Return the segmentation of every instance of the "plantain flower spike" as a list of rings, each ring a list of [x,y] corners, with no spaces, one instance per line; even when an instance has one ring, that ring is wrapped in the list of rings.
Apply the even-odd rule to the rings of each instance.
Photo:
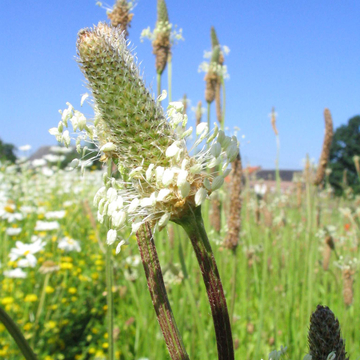
[[[170,34],[171,36],[171,25],[169,22],[169,18],[165,0],[157,0],[157,20],[156,29],[158,29],[155,40],[153,42],[153,52],[156,58],[156,70],[158,74],[162,74],[166,66],[168,57],[170,55],[171,49]]]
[[[107,239],[108,244],[119,242],[117,252],[125,241],[118,238],[119,231],[128,224],[132,229],[132,233],[136,233],[142,224],[149,222],[154,230],[164,228],[169,220],[179,219],[186,206],[199,207],[211,193],[220,188],[230,171],[227,167],[238,155],[238,142],[235,136],[229,137],[215,125],[214,131],[209,132],[207,123],[200,123],[196,128],[197,141],[193,145],[193,149],[203,143],[203,150],[191,157],[186,146],[186,139],[192,134],[192,128],[186,130],[187,116],[183,114],[183,102],[170,102],[166,115],[159,103],[166,97],[164,93],[155,101],[145,86],[133,55],[127,46],[124,34],[106,24],[100,23],[92,29],[84,29],[79,32],[77,46],[80,66],[86,78],[93,97],[94,119],[83,120],[84,115],[70,106],[62,112],[62,119],[57,127],[49,130],[58,140],[69,143],[68,130],[63,131],[71,121],[74,131],[81,131],[75,142],[79,148],[81,140],[92,141],[97,147],[97,156],[103,161],[111,160],[117,167],[121,175],[120,179],[115,179],[110,170],[110,175],[105,175],[104,184],[95,195],[94,202],[98,209],[98,218],[100,222],[106,220],[110,227]],[[222,164],[222,170],[216,176],[206,170]],[[185,129],[180,135],[175,131],[180,125]]]
[[[341,337],[339,321],[335,317],[334,313],[326,306],[318,305],[315,311],[311,316],[310,321],[310,327],[308,335],[309,349],[309,354],[312,360],[327,360],[329,359],[346,360],[350,359],[346,356],[345,345],[345,340]],[[334,352],[336,356],[332,356]]]
[[[126,0],[117,0],[113,8],[114,9],[109,10],[107,14],[110,20],[113,27],[119,27],[120,31],[124,33],[126,38],[129,36],[128,29],[131,26],[130,23],[134,15],[134,14],[129,12],[133,9],[133,3]]]
[[[184,39],[182,35],[182,29],[177,29],[177,26],[170,23],[167,9],[166,5],[165,0],[157,0],[157,19],[155,27],[153,31],[150,30],[150,27],[142,30],[140,38],[141,42],[146,38],[152,41],[153,49],[156,59],[155,65],[157,73],[161,75],[165,69],[168,60],[171,55],[171,48],[179,41]]]
[[[220,45],[215,29],[213,25],[211,28],[211,40],[212,48],[213,50],[216,46],[220,47]],[[221,66],[224,64],[224,56],[223,51],[220,51],[218,62]]]
[[[212,54],[209,68],[207,74],[206,74],[204,79],[206,83],[205,92],[205,99],[208,103],[212,103],[214,101],[216,92],[216,87],[218,80],[218,75],[216,71],[216,68],[219,62],[220,52],[220,47],[216,45],[212,51]]]
[[[196,121],[196,125],[200,124],[201,122],[202,117],[203,113],[202,103],[203,102],[199,101],[195,109],[195,115]]]

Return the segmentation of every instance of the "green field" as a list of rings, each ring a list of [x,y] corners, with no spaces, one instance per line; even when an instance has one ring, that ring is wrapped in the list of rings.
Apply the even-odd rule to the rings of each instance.
[[[234,309],[232,325],[236,359],[266,359],[270,351],[287,345],[287,353],[283,358],[302,359],[308,351],[307,336],[310,316],[318,304],[328,305],[339,319],[347,351],[353,360],[360,357],[357,338],[360,313],[358,297],[360,296],[356,280],[356,260],[359,256],[359,232],[360,198],[334,198],[328,190],[320,190],[312,185],[303,183],[300,204],[296,186],[288,193],[279,195],[270,191],[259,204],[253,189],[243,189],[242,229],[236,254],[237,268],[234,272],[234,256],[221,245],[227,231],[228,205],[226,184],[220,192],[222,203],[222,232],[218,235],[209,225],[210,201],[203,203],[203,216],[225,290],[228,306]],[[96,222],[96,210],[92,205],[93,196],[102,181],[102,171],[88,169],[83,179],[78,172],[60,170],[56,167],[43,171],[24,165],[19,166],[2,164],[0,176],[0,304],[16,322],[40,359],[106,359],[107,350],[105,256],[106,227]],[[156,244],[172,309],[185,345],[191,359],[215,359],[217,355],[215,336],[210,309],[194,252],[184,230],[170,223],[165,230],[156,233]],[[124,246],[118,256],[113,249],[115,351],[116,359],[165,359],[169,358],[149,295],[135,236],[130,236],[129,246]],[[29,244],[38,241],[42,249],[35,253],[36,264],[22,268],[24,278],[14,278],[8,271],[17,268],[19,260],[26,258],[27,252],[12,262],[9,256],[17,241]],[[22,358],[13,341],[0,324],[0,358],[13,360]],[[331,254],[328,270],[323,269],[325,240],[328,231],[334,240],[335,249]],[[260,205],[260,220],[255,217],[257,205]],[[76,240],[81,249],[72,249],[74,243],[71,239]],[[41,221],[56,222],[47,228]],[[68,245],[67,249],[58,248],[65,240]],[[235,298],[232,285],[235,276],[236,281]],[[345,278],[346,270],[351,279]],[[126,239],[130,233],[122,233]]]

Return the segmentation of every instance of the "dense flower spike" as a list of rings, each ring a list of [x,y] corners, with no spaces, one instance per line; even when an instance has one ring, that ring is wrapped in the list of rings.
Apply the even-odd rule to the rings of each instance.
[[[212,192],[220,188],[229,171],[227,167],[238,155],[238,143],[236,137],[229,138],[215,125],[214,132],[210,132],[206,123],[200,123],[196,128],[197,140],[193,146],[195,148],[206,141],[208,145],[194,157],[190,156],[186,146],[186,138],[191,135],[192,128],[186,129],[187,115],[183,113],[183,102],[170,103],[167,113],[168,121],[159,103],[165,96],[160,96],[157,102],[153,99],[143,82],[133,56],[128,49],[123,34],[105,24],[100,24],[93,29],[85,29],[80,32],[77,44],[81,67],[87,79],[94,98],[95,121],[83,121],[83,115],[70,106],[62,114],[61,126],[50,130],[57,138],[64,141],[63,128],[71,122],[75,130],[83,131],[79,139],[84,139],[86,134],[97,146],[102,160],[110,159],[117,165],[122,179],[115,179],[110,176],[104,177],[104,186],[95,194],[94,202],[98,209],[98,219],[103,222],[105,218],[110,220],[111,227],[107,237],[108,245],[117,241],[119,229],[130,223],[134,234],[146,221],[160,229],[166,226],[167,222],[177,218],[188,204],[195,207],[201,205]],[[206,170],[223,163],[222,169],[216,177]],[[179,136],[176,131],[180,125],[184,129]],[[124,242],[118,244],[118,252]]]
[[[139,166],[148,165],[155,160],[163,166],[167,166],[169,162],[161,150],[161,148],[169,146],[175,139],[167,122],[160,106],[155,103],[142,81],[133,56],[128,49],[123,34],[105,24],[100,24],[92,30],[87,29],[80,31],[77,45],[80,64],[85,76],[88,80],[95,100],[95,108],[96,114],[94,123],[97,136],[101,145],[109,144],[109,148],[106,152],[106,157],[117,159],[125,167],[132,170]],[[110,148],[112,143],[114,148]]]
[[[217,66],[219,62],[220,51],[220,47],[219,46],[215,46],[212,52],[211,60],[210,64],[209,69],[204,79],[206,83],[205,96],[205,98],[208,103],[212,103],[214,101],[215,97],[216,90],[216,86],[219,80],[218,77],[217,70]]]
[[[325,175],[325,171],[328,163],[330,151],[333,135],[333,123],[331,114],[328,108],[324,110],[325,128],[325,135],[323,143],[322,151],[314,183],[315,185],[319,185],[323,182]]]
[[[231,185],[231,193],[229,214],[228,223],[228,234],[224,242],[224,246],[229,249],[235,251],[238,245],[241,227],[241,215],[242,201],[241,197],[242,185],[242,165],[241,158],[239,153],[236,159],[232,164]]]
[[[128,0],[117,0],[112,10],[108,12],[108,17],[111,21],[112,26],[117,27],[119,27],[120,31],[124,33],[125,37],[128,37],[128,28],[130,27],[130,23],[134,15],[134,14],[129,12],[133,9],[133,3],[126,1]]]
[[[346,357],[345,347],[345,343],[340,334],[340,327],[339,322],[335,317],[332,311],[326,306],[318,305],[316,310],[312,315],[310,321],[310,327],[308,337],[310,351],[309,352],[313,360],[327,360],[329,353],[335,352],[336,360],[347,360],[350,358]]]
[[[224,55],[227,55],[231,50],[226,46],[220,46],[220,44],[214,27],[211,27],[211,42],[212,48],[210,52],[206,51],[204,54],[204,58],[208,58],[211,60],[209,62],[205,61],[200,64],[198,71],[201,72],[205,72],[206,74],[204,79],[206,83],[205,98],[208,103],[212,103],[214,101],[217,91],[217,95],[219,99],[220,93],[221,81],[229,78],[229,74],[227,72],[227,68],[224,64]],[[218,103],[216,108],[220,108]],[[217,110],[217,111],[219,115],[219,110]],[[218,114],[218,120],[220,117]]]
[[[217,46],[221,47],[214,27],[212,25],[211,30],[211,39],[212,49],[213,49]],[[224,63],[224,52],[222,51],[220,51],[218,62],[221,67]]]
[[[158,29],[155,40],[153,42],[153,52],[156,57],[156,70],[158,74],[162,74],[166,66],[169,54],[170,54],[171,48],[170,38],[171,28],[169,21],[168,13],[165,1],[163,0],[158,0],[157,5],[157,21],[156,28]]]
[[[196,126],[200,124],[201,122],[202,117],[203,113],[202,103],[203,102],[199,101],[196,108],[195,112],[196,122]]]
[[[276,126],[276,122],[277,112],[276,114],[275,109],[276,108],[272,107],[271,114],[270,113],[271,121],[271,125],[276,136],[278,135],[278,131]]]

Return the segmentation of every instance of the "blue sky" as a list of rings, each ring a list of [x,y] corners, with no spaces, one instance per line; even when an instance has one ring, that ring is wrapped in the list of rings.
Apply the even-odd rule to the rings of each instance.
[[[273,169],[276,155],[276,144],[268,116],[272,106],[276,108],[281,147],[280,156],[280,168],[302,168],[302,159],[308,154],[317,161],[320,154],[324,130],[323,110],[326,106],[331,110],[335,127],[345,123],[351,117],[359,114],[360,94],[360,24],[359,19],[360,1],[260,1],[256,0],[228,1],[208,0],[186,1],[167,0],[170,21],[183,29],[184,42],[180,42],[173,50],[173,100],[180,99],[185,92],[194,107],[199,100],[204,101],[204,73],[198,73],[198,66],[203,60],[203,52],[210,49],[210,26],[215,25],[220,43],[228,46],[232,50],[225,60],[231,78],[226,83],[226,125],[232,130],[236,125],[245,137],[241,142],[241,151],[244,163]],[[56,144],[48,129],[56,125],[60,118],[57,110],[65,108],[68,100],[76,108],[80,108],[80,94],[85,93],[84,80],[75,60],[77,31],[106,19],[105,10],[95,5],[96,1],[85,0],[39,1],[22,0],[5,2],[0,13],[1,37],[0,77],[1,139],[19,146],[29,144],[35,149],[42,145]],[[129,37],[136,49],[147,84],[156,89],[154,58],[150,41],[140,42],[140,31],[149,26],[153,29],[156,19],[156,0],[138,0]],[[194,115],[189,112],[190,122],[194,122]],[[215,110],[212,106],[212,118],[215,122]]]

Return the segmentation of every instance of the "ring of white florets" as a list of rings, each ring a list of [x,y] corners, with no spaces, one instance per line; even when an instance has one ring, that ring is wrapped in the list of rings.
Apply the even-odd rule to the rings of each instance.
[[[132,233],[136,233],[142,224],[149,222],[160,231],[189,201],[196,206],[200,206],[213,192],[221,187],[225,177],[232,171],[227,167],[236,157],[238,153],[238,142],[235,136],[229,137],[215,125],[214,129],[210,134],[207,123],[200,123],[196,128],[196,139],[190,151],[198,148],[202,143],[202,148],[195,156],[190,156],[185,142],[193,133],[192,127],[186,130],[187,116],[182,114],[183,106],[182,102],[171,102],[167,111],[169,123],[175,132],[178,127],[182,128],[181,135],[175,136],[176,140],[163,151],[165,155],[169,160],[169,166],[165,167],[153,163],[146,167],[138,166],[129,170],[127,176],[119,179],[104,174],[104,186],[98,190],[94,198],[94,204],[98,210],[98,219],[101,223],[105,221],[110,225],[106,241],[110,245],[117,241],[120,231],[127,225],[131,225]],[[70,140],[69,130],[63,132],[63,128],[71,121],[74,131],[79,130],[83,132],[77,140],[77,148],[80,152],[80,141],[87,135],[98,147],[98,154],[116,151],[116,145],[112,143],[97,144],[96,126],[87,124],[85,116],[70,106],[62,112],[62,120],[57,128],[49,129],[51,133],[68,147]],[[122,240],[117,245],[117,253],[126,241]],[[215,177],[211,170],[214,168],[220,168]],[[164,94],[158,100],[163,100]]]
[[[167,21],[157,21],[156,26],[153,31],[151,31],[149,26],[148,28],[142,30],[140,37],[140,41],[143,42],[145,38],[146,39],[153,41],[157,38],[158,35],[162,35],[169,36],[170,40],[170,43],[173,45],[177,44],[179,40],[184,40],[183,36],[182,35],[182,29],[177,29],[177,26],[172,24]]]
[[[198,72],[200,73],[201,72],[208,73],[210,70],[225,80],[228,80],[230,77],[226,65],[222,65],[213,61],[211,61],[211,56],[212,58],[213,51],[204,51],[204,59],[208,59],[210,60],[201,62],[198,68]],[[228,55],[230,51],[229,47],[225,45],[220,47],[221,49],[221,53],[224,55]]]

